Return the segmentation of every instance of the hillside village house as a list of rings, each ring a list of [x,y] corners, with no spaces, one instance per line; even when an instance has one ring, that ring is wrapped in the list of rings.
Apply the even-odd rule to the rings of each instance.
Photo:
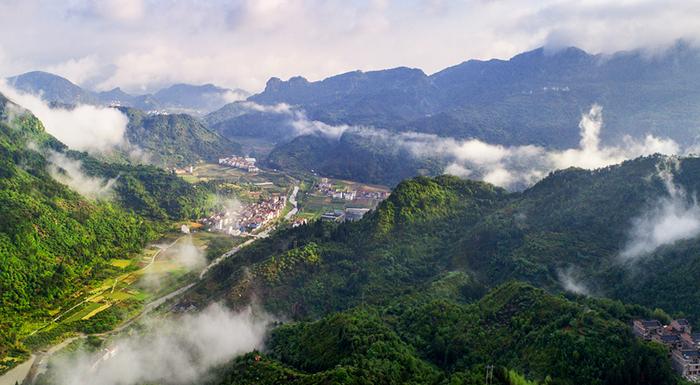
[[[633,320],[633,331],[637,336],[646,340],[651,340],[653,335],[657,334],[662,325],[658,320]]]
[[[682,377],[695,382],[700,382],[700,351],[696,350],[683,350],[679,349],[673,351],[672,360],[674,368]]]
[[[693,333],[690,323],[685,319],[678,319],[674,320],[668,325],[663,325],[657,320],[644,320],[638,319],[633,321],[633,331],[636,336],[645,340],[663,344],[668,347],[669,353],[674,369],[684,378],[693,382],[700,383],[700,333]]]

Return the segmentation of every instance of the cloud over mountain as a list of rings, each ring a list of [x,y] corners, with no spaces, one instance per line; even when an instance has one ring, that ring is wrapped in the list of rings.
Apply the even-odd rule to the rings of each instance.
[[[0,23],[4,36],[14,36],[0,44],[0,74],[11,75],[33,69],[53,70],[80,84],[107,90],[119,85],[130,91],[152,90],[176,82],[205,83],[209,82],[254,90],[261,88],[270,76],[288,77],[299,74],[315,79],[345,71],[405,65],[423,68],[428,72],[471,58],[509,57],[519,52],[542,45],[555,48],[573,44],[592,52],[605,52],[642,47],[659,49],[679,38],[697,40],[700,28],[694,17],[700,11],[698,3],[679,0],[639,0],[620,3],[599,2],[514,0],[453,2],[440,0],[413,2],[374,0],[365,2],[248,0],[201,2],[194,1],[88,0],[61,2],[46,0],[10,0],[0,4]]]
[[[53,108],[46,102],[39,97],[18,91],[3,81],[0,81],[0,91],[16,103],[29,110],[42,121],[48,133],[52,135],[73,149],[97,153],[108,152],[117,147],[126,145],[125,135],[129,118],[118,110],[113,108],[98,107],[90,105],[79,105],[72,108],[59,107]]]

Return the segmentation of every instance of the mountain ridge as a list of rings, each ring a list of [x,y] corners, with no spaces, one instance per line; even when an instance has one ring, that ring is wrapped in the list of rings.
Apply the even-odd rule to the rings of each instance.
[[[125,92],[119,87],[106,91],[95,92],[84,89],[65,78],[48,72],[40,71],[32,71],[7,78],[8,84],[21,91],[39,95],[48,102],[70,105],[81,104],[106,105],[117,105],[148,110],[161,110],[199,115],[217,110],[229,102],[231,98],[239,98],[243,99],[249,95],[246,91],[239,89],[231,89],[219,87],[212,84],[193,85],[182,83],[173,84],[151,94],[133,95]]]
[[[313,82],[295,77],[287,81],[273,79],[263,92],[252,96],[247,100],[269,108],[250,108],[246,114],[242,102],[235,109],[231,104],[207,116],[216,118],[211,128],[228,137],[250,136],[268,132],[287,132],[287,136],[276,134],[272,140],[276,145],[268,158],[271,164],[291,170],[313,170],[322,174],[374,183],[394,184],[407,175],[421,175],[418,170],[430,168],[424,165],[414,166],[415,160],[405,157],[392,158],[386,165],[406,163],[407,167],[401,170],[401,178],[387,177],[389,169],[373,171],[372,159],[386,156],[375,151],[351,130],[345,130],[332,150],[314,162],[293,159],[308,148],[310,143],[323,141],[313,136],[303,140],[293,137],[309,133],[295,131],[293,127],[300,113],[309,121],[335,126],[368,127],[385,130],[390,134],[429,134],[448,139],[465,140],[476,139],[493,145],[510,146],[532,145],[555,150],[578,148],[580,140],[579,122],[582,115],[593,105],[601,105],[605,115],[604,129],[600,130],[600,144],[617,147],[631,139],[642,141],[648,136],[672,140],[686,149],[700,143],[700,110],[696,106],[700,101],[700,76],[695,69],[700,67],[700,49],[681,41],[662,55],[650,56],[641,51],[626,51],[608,55],[592,55],[573,47],[550,52],[541,48],[519,54],[508,60],[469,60],[428,75],[418,70],[403,68],[366,72],[354,71]],[[336,154],[346,152],[368,153],[351,160],[349,164],[338,164]],[[297,114],[280,115],[272,106],[286,104]],[[371,170],[364,173],[351,170]]]

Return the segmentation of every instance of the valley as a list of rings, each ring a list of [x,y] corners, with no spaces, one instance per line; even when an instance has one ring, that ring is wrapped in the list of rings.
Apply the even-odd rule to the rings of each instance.
[[[573,1],[301,1],[26,0],[0,2],[0,116],[0,385],[690,385],[700,381],[700,274],[700,8],[689,0]]]
[[[570,169],[554,173],[522,192],[510,192],[489,184],[447,176],[419,177],[403,181],[390,192],[389,187],[327,177],[308,172],[288,172],[267,167],[247,167],[191,161],[172,169],[171,176],[188,184],[177,189],[207,191],[204,205],[184,216],[170,216],[158,205],[134,206],[143,217],[167,218],[154,228],[160,238],[131,253],[116,255],[103,263],[99,274],[41,313],[24,318],[16,337],[22,348],[5,355],[4,382],[25,378],[27,384],[52,384],[64,360],[85,354],[105,355],[99,361],[108,369],[122,344],[139,334],[154,334],[153,323],[200,315],[213,303],[223,303],[234,311],[244,312],[254,302],[261,312],[291,320],[271,331],[268,350],[253,360],[263,360],[264,378],[276,378],[280,370],[291,381],[305,382],[311,376],[323,379],[337,375],[323,358],[299,349],[294,339],[308,340],[306,328],[335,335],[334,327],[350,327],[363,340],[365,331],[379,328],[391,347],[386,353],[392,362],[414,368],[397,377],[379,364],[373,375],[388,376],[401,381],[431,382],[462,376],[479,376],[484,367],[494,363],[508,369],[497,376],[559,377],[586,382],[596,377],[590,374],[603,369],[612,381],[626,370],[659,383],[675,381],[669,361],[658,367],[639,366],[639,362],[661,360],[658,349],[635,340],[627,324],[634,319],[649,318],[664,310],[696,320],[696,290],[689,290],[684,301],[663,302],[669,296],[649,296],[642,286],[661,292],[667,283],[626,272],[615,250],[625,239],[625,232],[609,230],[614,223],[602,212],[615,212],[618,229],[633,219],[646,200],[658,199],[673,188],[697,192],[694,174],[698,168],[697,158],[671,158],[655,155],[594,171]],[[517,337],[542,341],[546,323],[519,335],[509,318],[526,310],[520,304],[541,302],[579,314],[559,332],[566,341],[571,338],[568,327],[604,339],[625,336],[618,352],[633,348],[629,361],[622,359],[613,366],[595,360],[583,373],[571,372],[567,357],[560,365],[551,360],[563,353],[553,349],[527,366],[508,356],[491,361],[462,357],[470,343],[489,346],[476,335],[458,336],[463,328],[448,318],[492,306],[502,324],[492,330],[506,340]],[[437,345],[443,336],[428,344],[412,338],[418,313],[434,307],[438,308],[438,322],[448,322],[445,333],[464,342],[458,345]],[[213,368],[220,384],[233,384],[251,374],[248,354]],[[334,358],[353,371],[365,365],[373,344],[356,346],[361,356],[347,356],[342,348]],[[595,356],[597,340],[586,339],[562,345]],[[657,263],[668,251],[660,247],[658,257],[636,262],[640,270],[659,269]],[[82,155],[84,167],[110,175],[110,166]],[[665,276],[676,277],[681,265],[665,256]],[[555,295],[571,281],[581,290],[562,297]],[[600,319],[588,321],[580,310],[592,306]],[[346,343],[330,337],[326,341],[329,352]],[[581,294],[603,292],[614,300],[590,298]],[[475,317],[477,323],[492,317],[488,312]],[[575,256],[562,251],[579,244]],[[532,346],[510,346],[515,352]],[[130,166],[120,166],[124,176]]]
[[[216,205],[224,211],[212,211],[212,215],[185,222],[170,221],[170,228],[158,240],[147,245],[138,253],[108,261],[109,271],[102,271],[102,278],[67,296],[63,304],[49,311],[47,316],[24,320],[22,331],[17,337],[27,349],[16,356],[8,355],[3,358],[3,374],[0,380],[12,385],[16,381],[33,384],[36,378],[47,371],[47,364],[66,347],[88,338],[108,341],[130,330],[132,325],[155,311],[162,317],[181,308],[170,305],[189,290],[213,268],[255,242],[266,238],[279,226],[292,226],[299,218],[305,221],[319,218],[323,213],[337,206],[318,189],[319,185],[328,184],[329,180],[308,174],[299,179],[281,172],[272,170],[258,170],[251,172],[215,164],[200,163],[177,172],[183,179],[195,185],[208,184],[218,196]],[[367,186],[346,181],[335,181],[333,187],[344,190],[358,189],[368,196],[358,197],[358,203],[371,207],[388,195],[388,189],[380,186]],[[280,201],[281,207],[272,211],[265,208]],[[236,232],[231,230],[235,222]],[[254,222],[260,217],[263,222]]]

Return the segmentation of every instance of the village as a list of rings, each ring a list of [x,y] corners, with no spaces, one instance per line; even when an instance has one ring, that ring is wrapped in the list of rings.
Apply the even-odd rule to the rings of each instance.
[[[246,171],[250,173],[259,172],[260,170],[256,165],[256,158],[251,157],[247,157],[232,155],[231,157],[219,158],[218,160],[218,164],[221,165],[239,169]]]
[[[278,194],[272,194],[269,198],[258,202],[235,208],[229,207],[210,216],[199,220],[200,224],[209,231],[222,232],[234,236],[248,236],[252,235],[267,224],[279,217],[287,204],[287,200],[286,196]]]
[[[329,197],[333,199],[349,201],[360,200],[372,200],[381,201],[387,198],[390,192],[386,191],[372,191],[364,189],[355,190],[335,188],[328,178],[321,178],[319,183],[315,186],[315,190],[322,195]]]
[[[313,190],[316,196],[324,197],[332,203],[337,202],[341,202],[340,207],[336,206],[331,210],[327,210],[322,213],[319,219],[323,221],[334,222],[351,222],[359,220],[374,207],[389,196],[389,191],[365,186],[345,185],[341,184],[337,185],[327,178],[320,178]]]
[[[636,336],[645,340],[651,341],[665,345],[668,349],[670,358],[674,369],[686,380],[696,383],[700,383],[700,332],[693,332],[690,323],[685,319],[678,319],[674,320],[668,325],[664,325],[659,321],[655,319],[647,320],[638,319],[633,321],[633,331]]]

